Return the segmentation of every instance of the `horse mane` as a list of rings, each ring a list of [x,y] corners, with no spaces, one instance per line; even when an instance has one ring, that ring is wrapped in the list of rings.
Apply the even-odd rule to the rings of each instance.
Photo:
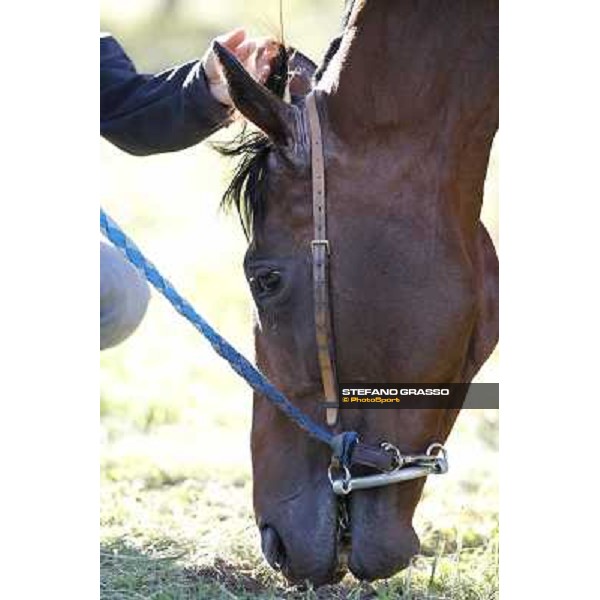
[[[223,210],[228,211],[235,207],[246,238],[250,240],[254,231],[264,220],[266,212],[266,195],[268,179],[268,157],[275,144],[261,131],[249,130],[245,123],[241,132],[230,141],[211,144],[213,148],[222,155],[231,158],[240,157],[234,168],[232,178],[222,197],[220,205]],[[265,86],[279,97],[284,97],[289,75],[289,59],[295,49],[281,44]],[[325,55],[322,65],[315,74],[315,81],[317,82],[337,50],[341,39],[336,37],[331,43]]]
[[[236,209],[246,238],[250,239],[255,228],[264,220],[265,212],[267,181],[267,170],[268,156],[274,146],[273,142],[261,131],[249,131],[245,123],[240,133],[230,141],[222,143],[216,143],[212,146],[223,156],[240,158],[234,169],[232,178],[221,199],[221,208],[227,210]],[[264,85],[282,99],[284,95],[288,78],[288,61],[291,51],[280,45],[279,52],[273,63],[269,77]]]

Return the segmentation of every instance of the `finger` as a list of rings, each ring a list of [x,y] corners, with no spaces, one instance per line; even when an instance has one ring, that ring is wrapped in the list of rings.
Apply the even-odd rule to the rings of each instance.
[[[240,62],[245,63],[248,59],[254,52],[256,48],[256,43],[252,40],[246,40],[243,42],[233,50],[233,52]]]
[[[267,56],[263,55],[258,57],[255,64],[255,68],[262,82],[267,79],[274,65],[274,60],[276,57],[276,55],[270,56],[272,55]]]
[[[256,60],[256,68],[259,70],[265,67],[269,67],[277,56],[278,53],[272,54],[268,54],[264,53],[262,54],[258,54]]]
[[[257,46],[257,54],[260,59],[270,60],[274,58],[279,52],[280,47],[280,43],[272,38],[261,38],[258,40],[256,40]]]
[[[258,79],[261,83],[265,83],[267,80],[269,76],[271,70],[270,66],[266,65],[268,66],[263,66],[262,68],[258,69]]]
[[[246,31],[242,28],[238,28],[215,38],[215,39],[229,50],[233,50],[240,44],[241,44],[246,37]]]

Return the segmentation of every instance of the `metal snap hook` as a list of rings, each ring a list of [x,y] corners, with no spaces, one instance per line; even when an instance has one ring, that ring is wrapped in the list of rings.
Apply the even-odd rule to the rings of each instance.
[[[430,444],[426,451],[426,456],[431,457],[435,459],[435,466],[437,473],[441,474],[448,472],[448,453],[445,447],[440,442],[436,442],[431,444]],[[439,455],[434,455],[435,451],[439,451]]]
[[[396,465],[391,469],[392,471],[403,467],[405,462],[403,457],[400,451],[397,447],[392,444],[388,442],[383,442],[380,446],[384,451],[393,453],[395,458]]]
[[[428,456],[433,456],[433,453],[437,450],[442,453],[443,458],[447,458],[447,451],[444,446],[444,445],[438,442],[434,442],[427,447],[426,454]]]

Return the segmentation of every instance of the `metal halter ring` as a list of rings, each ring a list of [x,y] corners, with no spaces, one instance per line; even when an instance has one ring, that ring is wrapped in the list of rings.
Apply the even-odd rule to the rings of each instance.
[[[430,444],[426,450],[426,455],[429,456],[433,456],[434,451],[439,450],[441,453],[443,458],[447,460],[447,451],[444,446],[444,445],[438,442],[433,442],[435,443]]]
[[[388,442],[384,442],[379,446],[385,451],[390,452],[394,454],[396,464],[392,467],[392,471],[403,467],[405,462],[403,457],[400,451],[397,447],[392,444]]]
[[[431,457],[436,459],[435,466],[439,473],[443,473],[447,472],[448,468],[448,454],[446,448],[440,442],[436,442],[429,445],[426,451],[426,456]],[[441,456],[433,454],[437,450],[440,452]]]
[[[349,494],[351,490],[350,488],[351,476],[350,472],[347,466],[344,465],[340,468],[343,470],[342,485],[344,495]],[[328,477],[331,484],[333,486],[335,481],[333,473],[334,465],[330,465],[328,469]]]

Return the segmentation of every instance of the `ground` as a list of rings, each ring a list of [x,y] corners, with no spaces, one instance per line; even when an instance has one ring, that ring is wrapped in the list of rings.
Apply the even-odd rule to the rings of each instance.
[[[130,432],[116,431],[110,426],[111,412],[106,406],[102,463],[101,562],[101,597],[107,600],[142,598],[168,599],[215,598],[416,598],[493,599],[498,597],[498,518],[496,464],[497,433],[497,411],[464,411],[449,444],[451,471],[445,477],[430,478],[415,521],[422,543],[421,553],[408,570],[387,581],[362,586],[349,575],[340,585],[311,590],[289,589],[282,577],[271,570],[262,558],[251,507],[251,482],[245,423],[234,414],[229,420],[220,410],[202,411],[203,424],[159,424],[175,416],[153,410],[132,418]],[[246,419],[249,411],[241,410]],[[219,456],[223,448],[227,456]],[[117,419],[123,423],[123,413]]]

